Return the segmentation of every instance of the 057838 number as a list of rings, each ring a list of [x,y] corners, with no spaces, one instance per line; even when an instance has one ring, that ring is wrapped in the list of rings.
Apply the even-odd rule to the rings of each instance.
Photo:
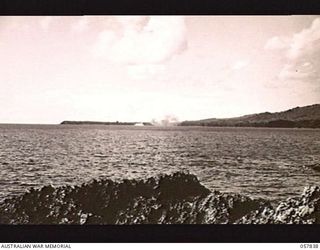
[[[314,249],[319,247],[318,244],[312,244],[308,243],[310,244],[300,244],[300,248],[307,249]]]

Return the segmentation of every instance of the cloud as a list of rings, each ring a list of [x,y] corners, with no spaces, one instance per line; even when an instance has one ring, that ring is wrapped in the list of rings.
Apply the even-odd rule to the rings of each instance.
[[[171,16],[159,16],[143,17],[139,16],[135,17],[130,16],[116,17],[117,22],[121,25],[121,32],[114,30],[105,30],[100,33],[97,41],[94,47],[94,54],[105,58],[112,62],[127,65],[143,65],[142,67],[148,70],[152,68],[146,65],[162,64],[169,60],[174,56],[184,51],[187,47],[187,31],[184,19],[183,17]],[[131,70],[136,70],[139,68],[131,68]]]
[[[264,48],[267,50],[276,50],[287,49],[289,47],[287,39],[283,38],[278,38],[280,37],[276,36],[268,40]]]
[[[132,30],[133,31],[141,31],[143,27],[144,26],[145,26],[150,19],[150,17],[146,16],[116,16],[115,19],[118,23],[120,23],[125,30],[126,31]]]
[[[287,56],[292,59],[297,59],[300,57],[312,54],[316,51],[319,52],[320,48],[320,18],[316,18],[312,23],[312,25],[307,29],[305,29],[298,33],[293,35],[290,45],[290,49],[288,51]]]
[[[137,80],[147,79],[156,74],[158,74],[165,71],[165,69],[164,65],[158,64],[142,64],[140,65],[129,65],[127,66],[128,74],[132,79]]]
[[[307,62],[302,65],[289,64],[285,64],[279,74],[279,79],[282,80],[292,79],[293,80],[304,79],[309,78],[316,73],[316,71],[314,67],[311,63]]]
[[[48,16],[43,18],[39,21],[39,23],[40,27],[46,32],[48,31],[53,21],[53,17],[52,16]]]
[[[112,58],[110,48],[112,48],[118,39],[118,38],[114,32],[107,30],[102,32],[101,32],[98,37],[98,39],[93,49],[93,52],[95,56],[100,57],[109,57],[110,60],[112,60]]]
[[[265,46],[265,49],[270,50],[274,50],[278,51],[280,50],[286,61],[284,65],[279,74],[279,80],[311,80],[319,79],[320,73],[320,64],[319,60],[320,56],[320,18],[315,18],[312,23],[311,26],[299,32],[294,34],[290,37],[274,37],[268,40]]]
[[[238,61],[235,63],[234,64],[232,67],[232,70],[239,70],[244,68],[248,66],[249,64],[249,62],[244,60],[239,60],[241,61]]]
[[[71,25],[71,31],[78,33],[85,31],[89,28],[89,26],[90,22],[88,17],[81,17],[80,19],[75,22],[74,21]]]

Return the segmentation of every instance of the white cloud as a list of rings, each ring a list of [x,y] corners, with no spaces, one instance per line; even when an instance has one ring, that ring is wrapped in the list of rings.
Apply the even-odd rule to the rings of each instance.
[[[239,70],[244,68],[248,66],[249,64],[249,62],[244,60],[239,60],[241,61],[237,61],[232,67],[233,70]]]
[[[79,33],[87,30],[89,27],[90,22],[88,17],[81,17],[80,19],[75,22],[74,21],[71,25],[71,29],[73,32],[77,32]]]
[[[308,55],[313,53],[320,50],[320,18],[316,18],[312,23],[312,25],[307,29],[305,29],[298,33],[293,35],[290,45],[287,56],[292,59],[297,59],[300,57]]]
[[[105,57],[109,57],[111,61],[112,57],[112,54],[111,56],[110,50],[114,45],[114,44],[118,39],[115,33],[111,31],[107,30],[102,32],[101,32],[98,37],[97,41],[93,49],[93,52],[95,56]]]
[[[287,39],[283,38],[278,38],[280,37],[276,36],[268,40],[264,47],[266,50],[270,50],[287,49],[289,47]]]
[[[294,80],[301,79],[305,79],[309,77],[313,74],[316,73],[313,66],[309,63],[304,63],[303,65],[299,66],[292,64],[285,64],[279,74],[279,79],[282,80],[292,79]]]
[[[165,66],[160,64],[144,64],[140,65],[129,65],[127,66],[128,74],[131,78],[137,80],[141,80],[149,78],[156,74],[158,74],[164,72],[165,68]]]
[[[46,32],[48,31],[53,21],[53,17],[51,16],[47,16],[43,18],[39,21],[39,23],[41,28]]]
[[[117,16],[116,15],[115,20],[122,25],[125,30],[141,31],[141,30],[146,24],[149,20],[150,18],[147,16]]]
[[[274,37],[268,40],[265,46],[265,49],[276,50],[283,50],[283,55],[287,62],[285,64],[281,70],[278,77],[282,80],[292,79],[301,80],[313,80],[319,77],[320,73],[320,64],[319,60],[320,56],[320,18],[315,18],[311,25],[311,26],[299,32],[294,34],[290,37]]]
[[[187,48],[187,31],[184,19],[183,17],[171,16],[134,17],[130,16],[123,17],[116,17],[116,20],[122,25],[122,32],[117,32],[114,30],[106,30],[101,32],[95,45],[94,48],[95,55],[101,56],[113,62],[126,65],[142,65],[142,68],[128,68],[132,71],[139,71],[143,68],[143,71],[150,71],[152,67],[149,65],[162,64],[169,60],[175,55],[180,53]]]

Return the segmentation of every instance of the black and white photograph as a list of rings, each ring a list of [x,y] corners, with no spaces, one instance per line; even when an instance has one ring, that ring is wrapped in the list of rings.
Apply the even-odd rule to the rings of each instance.
[[[320,16],[311,15],[247,16],[212,16],[182,15],[157,16],[86,15],[82,16],[0,16],[0,225],[83,225],[198,224],[320,224]]]

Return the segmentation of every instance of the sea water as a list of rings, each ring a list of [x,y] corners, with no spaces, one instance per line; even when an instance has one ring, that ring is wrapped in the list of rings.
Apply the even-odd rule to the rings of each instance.
[[[316,129],[239,128],[191,127],[124,126],[87,125],[0,125],[0,200],[24,193],[32,187],[37,189],[50,184],[54,186],[73,185],[80,185],[93,179],[108,178],[114,180],[119,180],[127,178],[142,179],[160,174],[171,173],[179,171],[188,171],[197,176],[201,183],[211,190],[234,193],[271,200],[278,200],[300,195],[306,185],[320,185],[320,173],[307,166],[320,163],[320,130]]]

